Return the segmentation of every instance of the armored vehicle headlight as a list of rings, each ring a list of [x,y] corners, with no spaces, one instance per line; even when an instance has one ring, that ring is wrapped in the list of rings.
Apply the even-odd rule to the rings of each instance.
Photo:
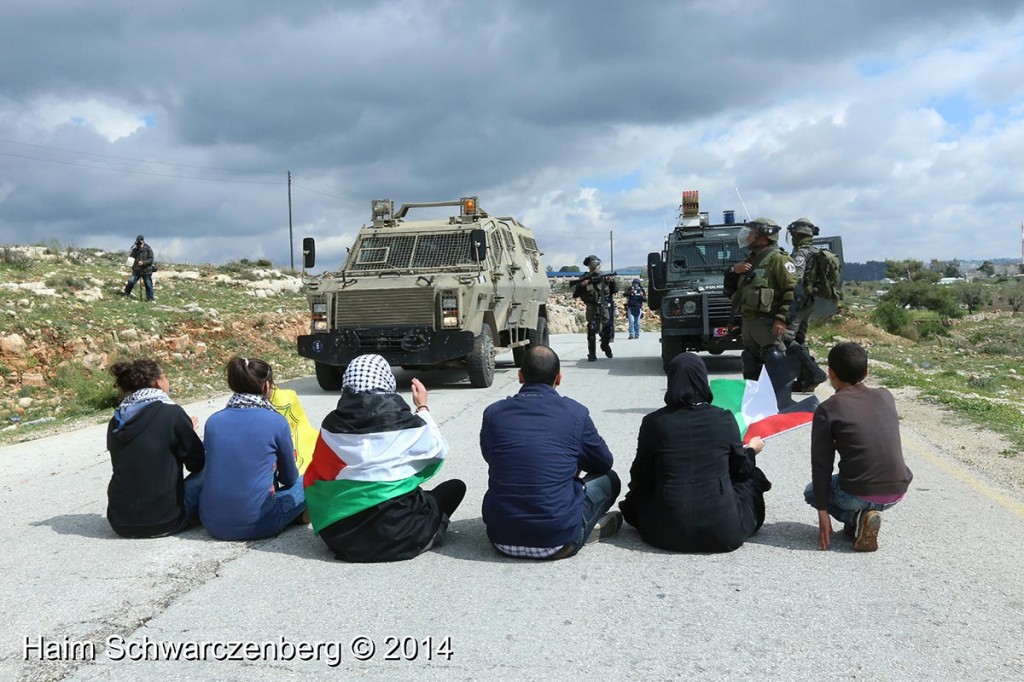
[[[456,292],[443,292],[441,300],[442,328],[457,328],[459,324],[458,298]]]
[[[327,314],[327,306],[326,302],[317,302],[312,304],[312,313]]]
[[[313,331],[321,331],[325,332],[328,331],[328,322],[325,320],[317,320],[313,322],[312,327]]]
[[[682,309],[685,314],[692,314],[696,312],[697,306],[696,302],[692,300],[688,300],[683,304]]]

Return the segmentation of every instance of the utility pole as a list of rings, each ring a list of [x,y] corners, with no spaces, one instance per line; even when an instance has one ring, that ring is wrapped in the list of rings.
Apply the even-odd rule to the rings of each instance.
[[[614,233],[611,229],[609,233],[610,247],[610,261],[611,271],[613,272],[615,271],[614,260],[614,242],[613,235]]]
[[[291,172],[290,169],[287,173],[288,206],[289,239],[290,255],[290,261],[291,271],[295,272],[292,217],[291,178]]]

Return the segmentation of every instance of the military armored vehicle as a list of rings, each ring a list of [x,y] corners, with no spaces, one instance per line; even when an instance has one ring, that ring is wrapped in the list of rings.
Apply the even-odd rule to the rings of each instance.
[[[738,233],[748,223],[735,221],[735,211],[725,210],[722,223],[712,224],[708,213],[700,211],[698,190],[683,191],[678,224],[666,237],[662,252],[648,254],[648,306],[661,317],[661,353],[664,368],[679,353],[687,350],[719,354],[726,350],[741,350],[741,317],[733,311],[731,301],[723,292],[725,269],[747,257],[748,247],[738,244]],[[832,250],[842,260],[842,238],[821,236],[814,239],[814,244]],[[836,312],[837,304],[831,301],[818,300],[811,319],[825,317]]]
[[[339,391],[345,367],[359,354],[378,353],[390,363],[408,369],[464,367],[474,388],[492,385],[497,350],[511,349],[517,367],[527,344],[548,345],[547,304],[550,289],[542,256],[532,231],[512,217],[492,217],[480,207],[475,196],[456,201],[402,204],[396,213],[390,199],[372,201],[372,222],[362,227],[341,271],[304,277],[311,315],[310,334],[297,337],[298,354],[315,361],[317,381],[323,390]],[[411,210],[435,209],[454,206],[458,213],[445,219],[406,219]],[[315,243],[311,237],[303,240],[304,270],[315,266]]]

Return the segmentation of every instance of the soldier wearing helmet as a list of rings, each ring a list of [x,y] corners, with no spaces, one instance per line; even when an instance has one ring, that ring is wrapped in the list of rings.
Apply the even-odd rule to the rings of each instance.
[[[757,381],[763,365],[767,364],[778,394],[781,386],[787,388],[793,377],[782,376],[788,373],[784,341],[790,308],[793,304],[797,270],[792,260],[778,245],[780,226],[769,218],[757,218],[741,229],[738,237],[740,244],[749,247],[749,256],[725,271],[724,292],[732,297],[734,310],[742,315],[742,341],[744,348],[741,355],[744,378]]]
[[[788,237],[793,245],[792,257],[796,270],[796,283],[794,291],[794,303],[790,310],[790,320],[786,336],[787,340],[791,340],[789,352],[799,356],[801,363],[801,371],[793,386],[793,390],[799,392],[810,391],[827,379],[827,375],[817,364],[805,344],[808,322],[814,307],[815,299],[808,292],[806,285],[806,278],[809,260],[815,251],[811,241],[821,231],[809,218],[801,217],[791,223],[787,227]]]
[[[573,297],[581,299],[586,304],[586,312],[588,347],[588,361],[596,361],[596,341],[600,334],[602,352],[609,358],[614,357],[609,343],[612,337],[611,300],[617,289],[614,277],[600,273],[601,259],[595,255],[588,255],[582,263],[588,268],[588,272],[576,282]]]

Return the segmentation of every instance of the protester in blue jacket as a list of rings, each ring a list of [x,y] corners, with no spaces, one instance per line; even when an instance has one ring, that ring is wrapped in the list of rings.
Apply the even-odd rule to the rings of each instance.
[[[538,559],[558,559],[573,556],[588,542],[613,536],[623,524],[620,512],[608,512],[620,492],[620,479],[612,469],[613,457],[597,430],[586,407],[556,392],[562,378],[558,356],[548,347],[528,346],[519,373],[520,391],[485,408],[480,436],[482,454],[488,465],[488,489],[483,500],[483,517],[489,540],[500,553],[510,556]]]
[[[266,398],[272,387],[269,364],[262,360],[234,357],[227,363],[228,386],[234,391],[225,408],[212,415],[206,423],[204,441],[207,459],[205,481],[200,498],[200,518],[212,537],[225,540],[247,540],[269,537],[277,534],[304,513],[305,507],[302,481],[298,474],[289,423]]]

